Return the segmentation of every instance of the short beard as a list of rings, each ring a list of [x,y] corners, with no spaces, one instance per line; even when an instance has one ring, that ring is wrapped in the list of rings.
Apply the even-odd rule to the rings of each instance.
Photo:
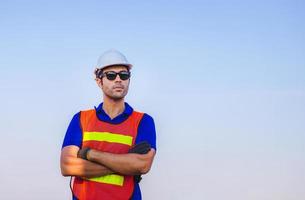
[[[115,101],[119,101],[123,99],[124,99],[125,96],[122,97],[112,96],[106,94],[107,97]]]
[[[104,93],[108,98],[114,100],[115,101],[119,101],[123,99],[124,99],[124,98],[127,94],[128,91],[127,90],[125,94],[124,92],[122,96],[120,96],[110,95],[106,93]]]

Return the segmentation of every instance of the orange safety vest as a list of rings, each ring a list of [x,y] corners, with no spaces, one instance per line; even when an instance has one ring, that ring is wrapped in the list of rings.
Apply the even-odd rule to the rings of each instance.
[[[99,120],[94,109],[90,110],[82,111],[80,115],[80,120],[82,131],[82,148],[89,147],[96,150],[118,154],[128,153],[128,151],[135,142],[136,137],[139,124],[143,116],[143,113],[133,111],[131,115],[123,122],[119,124],[112,124]],[[75,178],[73,185],[73,194],[80,200],[110,200],[114,199],[117,200],[126,200],[131,198],[134,188],[134,180],[133,176],[122,175],[118,174],[111,174],[103,176],[85,179],[78,177]]]

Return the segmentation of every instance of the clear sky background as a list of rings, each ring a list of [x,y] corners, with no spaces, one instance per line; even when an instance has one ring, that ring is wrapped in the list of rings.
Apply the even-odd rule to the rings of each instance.
[[[68,180],[60,175],[59,160],[62,141],[68,125],[74,114],[80,110],[91,108],[101,102],[101,92],[93,80],[94,66],[101,53],[111,48],[119,49],[134,65],[129,93],[125,100],[136,109],[154,116],[157,132],[158,151],[151,171],[141,183],[144,200],[193,199],[222,200],[305,200],[305,22],[305,2],[300,0],[206,1],[96,1],[28,1],[0,0],[0,91],[1,125],[0,188],[1,200],[33,200],[70,199]]]

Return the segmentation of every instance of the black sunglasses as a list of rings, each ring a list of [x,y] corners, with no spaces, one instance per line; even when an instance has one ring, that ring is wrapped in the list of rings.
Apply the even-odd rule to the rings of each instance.
[[[102,77],[103,77],[107,76],[105,77],[109,80],[115,80],[117,76],[118,74],[121,80],[126,80],[130,78],[131,74],[129,71],[124,71],[116,72],[112,71],[108,71],[104,73],[103,72]]]

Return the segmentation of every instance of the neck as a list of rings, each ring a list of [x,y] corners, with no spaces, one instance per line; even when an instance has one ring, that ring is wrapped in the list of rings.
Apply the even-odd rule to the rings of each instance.
[[[112,120],[114,118],[123,112],[125,108],[124,99],[115,100],[113,99],[105,98],[104,96],[103,109]]]

